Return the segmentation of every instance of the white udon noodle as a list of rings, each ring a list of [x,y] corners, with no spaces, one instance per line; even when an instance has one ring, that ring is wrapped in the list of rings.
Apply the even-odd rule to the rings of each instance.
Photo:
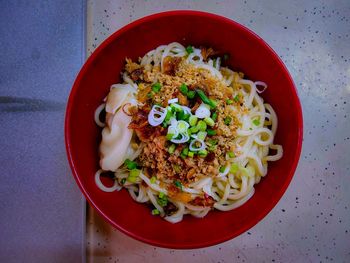
[[[237,208],[249,200],[254,195],[254,187],[267,173],[267,161],[275,161],[281,158],[283,154],[282,146],[273,143],[278,124],[277,117],[271,105],[264,103],[259,94],[267,88],[266,83],[260,81],[254,82],[240,78],[239,83],[245,84],[241,92],[243,96],[243,104],[249,111],[244,116],[237,112],[237,116],[242,124],[238,131],[234,141],[237,147],[234,158],[227,157],[228,162],[237,164],[242,168],[232,175],[228,167],[216,177],[209,176],[192,183],[187,187],[183,187],[183,191],[188,193],[194,198],[205,193],[215,199],[214,208],[223,211],[227,211]],[[200,49],[193,48],[194,52],[187,56],[185,47],[178,43],[174,42],[167,45],[162,45],[147,53],[141,60],[141,65],[148,70],[153,66],[160,66],[162,71],[164,58],[168,56],[175,57],[185,57],[187,62],[192,64],[200,70],[206,70],[219,79],[228,86],[233,86],[234,72],[228,68],[220,66],[220,59],[204,62]],[[161,191],[167,195],[167,190],[161,187],[159,180],[152,184],[150,179],[141,172],[136,184],[126,181],[125,186],[134,200],[141,203],[150,202],[160,211],[160,215],[172,223],[180,222],[186,213],[196,217],[202,218],[210,211],[209,207],[196,206],[169,199],[177,208],[176,213],[166,217],[163,209],[157,202],[157,197]],[[109,192],[122,189],[118,182],[128,176],[127,171],[120,169],[113,170],[117,179],[111,188],[103,186],[100,179],[100,175],[104,168],[101,164],[102,169],[97,172],[95,176],[96,183],[101,190]],[[100,127],[104,125],[99,119],[99,114],[105,108],[106,102],[96,109],[95,118],[96,122]],[[137,85],[124,73],[123,78],[125,84],[118,85],[127,85],[137,89]],[[124,155],[123,161],[128,158],[135,159],[141,150]],[[129,142],[113,141],[111,147],[116,147],[120,144],[131,143],[132,138]],[[252,125],[253,120],[258,117],[261,122],[257,125]],[[111,113],[113,117],[123,106]],[[274,155],[269,155],[269,149],[276,151]],[[116,106],[129,101],[119,102],[113,102]],[[103,129],[109,129],[113,135],[113,128],[107,126]],[[142,186],[143,181],[148,187]]]

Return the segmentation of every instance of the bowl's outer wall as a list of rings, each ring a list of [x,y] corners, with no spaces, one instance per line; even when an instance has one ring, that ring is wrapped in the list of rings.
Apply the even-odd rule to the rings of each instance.
[[[139,240],[155,245],[174,248],[191,248],[207,246],[222,242],[236,236],[250,228],[263,218],[275,205],[284,193],[294,173],[300,155],[302,136],[302,119],[301,108],[293,82],[287,70],[278,57],[263,40],[242,26],[228,19],[207,13],[188,11],[174,11],[155,15],[136,21],[113,34],[91,56],[79,74],[72,90],[67,108],[65,133],[68,156],[74,175],[87,200],[111,223],[121,231]],[[178,224],[172,224],[150,214],[150,208],[143,204],[136,203],[125,190],[106,194],[97,188],[94,181],[94,175],[99,166],[98,146],[100,141],[100,130],[94,122],[94,112],[108,92],[111,85],[121,81],[120,73],[125,63],[125,57],[135,60],[156,47],[175,41],[184,45],[205,46],[230,54],[229,65],[234,70],[244,72],[248,79],[265,81],[269,87],[262,95],[265,101],[271,104],[277,113],[279,123],[275,143],[283,145],[284,155],[281,160],[269,163],[268,174],[255,188],[257,192],[244,206],[229,212],[212,211],[203,219],[188,217]]]

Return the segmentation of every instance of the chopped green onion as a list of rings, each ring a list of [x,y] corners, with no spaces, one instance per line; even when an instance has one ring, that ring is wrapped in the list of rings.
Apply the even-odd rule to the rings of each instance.
[[[259,126],[260,124],[260,120],[259,119],[255,119],[254,118],[253,123],[255,126]]]
[[[137,169],[134,169],[129,172],[129,176],[134,177],[138,177],[141,171]]]
[[[166,123],[170,121],[170,120],[173,115],[171,110],[167,110],[166,116],[164,120],[165,123],[166,121]]]
[[[229,158],[234,158],[235,156],[234,152],[230,151],[228,153]]]
[[[193,116],[189,114],[187,112],[184,116],[183,120],[187,122],[189,121],[190,116]]]
[[[188,91],[187,96],[189,99],[193,99],[195,97],[196,93],[195,91]]]
[[[174,185],[182,190],[182,185],[180,181],[176,181],[175,180]]]
[[[207,134],[207,133],[203,131],[199,131],[197,134],[197,138],[200,140],[204,141]]]
[[[176,148],[176,145],[174,144],[172,144],[168,149],[169,154],[175,153],[174,152]]]
[[[157,180],[155,176],[152,176],[150,180],[150,181],[152,184],[156,183],[156,179]]]
[[[205,121],[201,120],[197,123],[198,130],[202,131],[206,131],[207,127],[207,125]]]
[[[161,88],[161,85],[158,81],[156,84],[155,82],[152,86],[152,91],[156,93],[158,93],[159,92]]]
[[[182,150],[181,154],[185,155],[186,157],[188,155],[189,149],[190,148],[186,147]]]
[[[189,121],[189,123],[191,126],[195,126],[197,123],[198,119],[195,115],[191,115],[193,116],[190,116]]]
[[[216,100],[210,99],[211,103],[212,104],[211,109],[215,109],[218,103]]]
[[[233,173],[237,173],[239,166],[238,168],[238,164],[234,163],[233,163],[230,168],[230,173],[235,174]]]
[[[216,145],[218,142],[218,140],[214,139],[210,139],[209,138],[208,143],[212,145]]]
[[[199,131],[199,127],[197,125],[192,127],[188,130],[193,134],[196,133]]]
[[[188,155],[186,156],[193,158],[194,156],[194,152],[189,151]]]
[[[203,91],[199,89],[196,90],[196,91],[199,96],[203,102],[204,103],[208,105],[213,109],[216,107],[216,102],[208,98],[204,92],[205,91]]]
[[[137,163],[128,159],[126,159],[124,163],[130,171],[131,170],[138,168],[137,167]]]
[[[217,112],[214,112],[211,117],[215,123],[215,121],[216,121],[218,116]]]
[[[180,173],[181,171],[181,169],[179,165],[175,164],[174,167],[173,167],[176,173]]]
[[[180,111],[182,112],[178,112],[177,117],[178,120],[186,120],[184,121],[188,120],[191,115],[186,113],[184,112],[186,111]]]
[[[183,120],[185,116],[185,114],[184,110],[177,112],[177,116],[176,114],[178,120]]]
[[[183,111],[183,108],[178,104],[174,103],[170,105],[170,106],[174,112],[179,112]]]
[[[228,116],[226,117],[225,117],[224,121],[225,125],[230,125],[230,124],[232,120],[233,119],[229,116]]]
[[[174,134],[169,133],[166,135],[166,139],[169,140],[173,139]]]
[[[132,182],[130,183],[135,183],[139,177],[139,175],[141,171],[137,169],[134,169],[129,172],[129,176],[127,177],[127,181]]]
[[[152,91],[147,94],[147,98],[152,98],[154,96],[154,92]]]
[[[186,84],[182,84],[179,89],[180,89],[180,92],[185,95],[189,94],[188,93],[188,88]]]
[[[187,132],[188,136],[190,137],[192,133],[190,129],[188,129]]]
[[[212,145],[208,147],[208,150],[213,152],[214,151],[216,150],[217,146],[213,145]]]
[[[216,124],[215,123],[213,119],[209,117],[207,117],[203,120],[207,123],[206,124],[212,127]]]
[[[216,130],[209,129],[208,128],[207,133],[209,136],[213,136],[216,135]]]
[[[221,173],[224,173],[226,169],[226,167],[225,166],[221,166],[219,169],[220,174]]]
[[[239,95],[237,94],[234,98],[235,103],[236,102],[239,102],[240,98],[239,100]]]
[[[253,130],[250,126],[249,130]]]
[[[186,122],[182,120],[179,120],[177,123],[177,129],[179,133],[183,133],[187,132],[188,128],[189,128],[189,124]]]
[[[121,184],[124,185],[126,181],[126,178],[122,178],[121,180]]]
[[[167,205],[168,201],[167,196],[162,192],[160,192],[158,196],[157,202],[159,205],[163,207]]]
[[[190,54],[194,52],[193,47],[190,45],[189,44],[186,48],[187,55],[188,54]]]
[[[227,99],[226,102],[228,105],[232,104],[234,102],[230,99]]]
[[[199,151],[198,152],[199,156],[204,157],[206,157],[208,153],[207,150],[201,150]]]
[[[159,215],[160,213],[161,212],[157,209],[153,209],[152,211],[152,215]]]

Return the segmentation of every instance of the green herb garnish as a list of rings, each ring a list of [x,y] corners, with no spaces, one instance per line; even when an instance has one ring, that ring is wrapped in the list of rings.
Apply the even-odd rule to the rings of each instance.
[[[210,106],[211,109],[214,109],[216,107],[216,103],[215,101],[208,98],[204,92],[205,91],[203,91],[199,89],[196,90],[196,91],[199,96],[203,102],[204,103]]]
[[[174,135],[174,134],[169,133],[166,135],[166,139],[169,140],[173,139]]]
[[[198,130],[201,131],[206,131],[207,127],[207,125],[205,121],[201,120],[197,123]]]
[[[180,181],[175,181],[174,184],[175,186],[182,190],[182,185]]]
[[[192,133],[191,134],[197,133],[199,130],[199,129],[198,125],[192,127],[188,130]]]
[[[207,133],[203,131],[199,131],[197,134],[197,138],[200,140],[204,141],[207,134]]]
[[[169,154],[173,154],[175,152],[176,146],[175,144],[172,144],[168,149]]]
[[[189,44],[186,48],[187,55],[188,54],[190,54],[194,52],[193,47],[190,45]]]
[[[197,116],[193,115],[191,117],[190,115],[189,122],[190,126],[195,126],[196,125],[198,120]]]
[[[152,211],[152,215],[159,215],[160,213],[161,212],[157,209],[153,209]]]
[[[209,117],[206,117],[204,120],[206,124],[212,127],[216,124],[215,123],[213,119]]]
[[[226,169],[226,167],[225,166],[221,166],[219,169],[220,174],[221,173],[224,173]]]
[[[135,183],[139,177],[139,175],[141,172],[141,171],[137,169],[134,169],[129,172],[129,176],[127,177],[127,181],[132,182],[130,183]]]
[[[181,167],[179,165],[175,164],[173,167],[176,173],[180,173],[181,171]]]
[[[189,151],[189,149],[190,148],[186,147],[182,150],[181,154],[185,156],[187,156]]]
[[[229,152],[228,153],[229,158],[234,158],[235,156],[234,152],[231,151]]]
[[[228,117],[225,117],[224,121],[225,125],[228,125],[226,126],[230,125],[230,124],[232,120],[233,119],[229,116],[227,116]]]
[[[208,129],[207,130],[207,134],[210,136],[212,136],[216,135],[216,130]]]
[[[186,84],[182,84],[179,89],[182,94],[187,95],[188,93],[188,88]]]
[[[201,157],[206,157],[208,153],[207,150],[200,150],[199,152],[198,150],[198,155]]]
[[[152,184],[156,183],[156,179],[157,180],[155,176],[152,176],[150,180],[150,181]]]
[[[218,116],[217,112],[213,112],[212,116],[211,117],[215,123],[215,121],[216,121]]]
[[[128,159],[126,159],[124,163],[129,170],[132,170],[137,168],[137,163]]]
[[[218,142],[218,140],[214,139],[210,139],[209,138],[208,143],[212,145],[216,145]]]
[[[234,174],[235,172],[236,174],[239,168],[238,165],[239,164],[233,163],[230,168],[230,173]]]
[[[188,91],[187,96],[189,99],[193,99],[195,97],[196,93],[195,91]]]
[[[253,123],[255,126],[259,126],[260,124],[260,120],[259,119],[255,119],[254,118]]]
[[[158,93],[159,92],[161,88],[161,85],[158,81],[156,84],[155,82],[152,86],[152,91],[156,93]]]
[[[163,207],[167,205],[168,201],[167,196],[162,192],[160,192],[158,196],[157,202],[159,205]]]

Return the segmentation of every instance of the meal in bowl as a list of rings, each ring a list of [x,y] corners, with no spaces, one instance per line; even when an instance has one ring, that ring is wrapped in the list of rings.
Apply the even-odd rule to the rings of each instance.
[[[254,193],[254,187],[267,173],[269,161],[275,161],[281,158],[283,153],[282,146],[273,143],[277,127],[277,117],[272,107],[259,96],[267,87],[267,83],[245,79],[243,73],[233,71],[226,66],[228,55],[217,52],[211,48],[187,47],[175,42],[167,45],[162,45],[151,51],[136,62],[126,59],[125,69],[122,73],[123,83],[112,85],[108,95],[95,112],[95,122],[103,128],[101,144],[99,149],[101,169],[96,172],[95,179],[97,185],[102,191],[110,192],[126,188],[135,201],[152,205],[151,214],[163,216],[165,220],[174,223],[180,222],[185,214],[201,218],[214,208],[223,211],[235,209],[249,200]],[[107,188],[101,181],[102,176],[113,177],[114,185]]]

